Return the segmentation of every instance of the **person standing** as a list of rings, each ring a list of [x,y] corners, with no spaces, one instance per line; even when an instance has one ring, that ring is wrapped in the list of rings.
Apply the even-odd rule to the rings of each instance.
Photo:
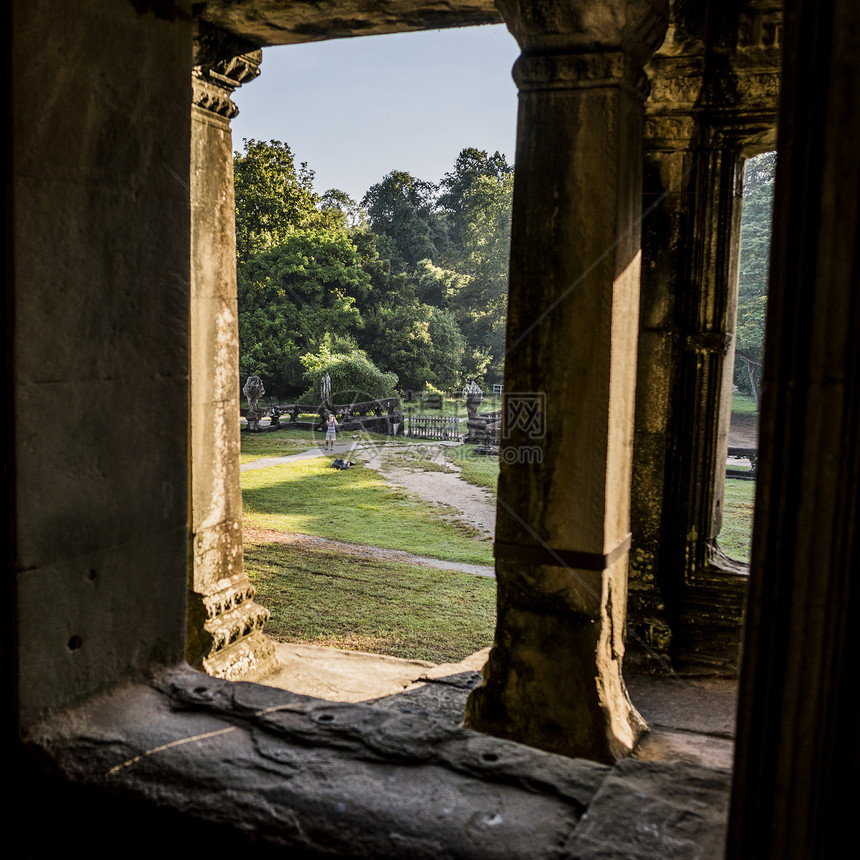
[[[336,428],[338,425],[335,415],[329,412],[326,422],[325,450],[329,450],[329,446],[333,450],[336,439]]]

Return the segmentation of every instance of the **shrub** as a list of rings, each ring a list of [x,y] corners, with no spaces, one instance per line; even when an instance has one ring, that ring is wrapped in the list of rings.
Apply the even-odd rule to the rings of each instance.
[[[320,385],[325,373],[330,375],[332,401],[336,404],[365,401],[396,396],[397,375],[392,372],[383,372],[373,364],[362,350],[356,349],[349,353],[332,354],[324,345],[317,354],[306,353],[301,360],[306,369],[303,378],[307,389],[300,402],[318,404],[322,399]]]

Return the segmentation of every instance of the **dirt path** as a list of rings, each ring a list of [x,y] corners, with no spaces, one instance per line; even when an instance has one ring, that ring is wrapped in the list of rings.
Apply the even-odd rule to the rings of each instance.
[[[467,483],[459,477],[460,468],[446,461],[443,446],[433,447],[437,454],[426,466],[433,471],[426,471],[406,454],[415,452],[415,446],[369,445],[365,447],[352,442],[343,442],[327,454],[317,448],[284,457],[262,458],[243,465],[242,471],[269,467],[319,456],[340,456],[348,452],[351,459],[377,471],[391,484],[423,500],[439,506],[442,518],[454,517],[460,522],[477,530],[482,537],[492,538],[495,530],[495,500],[490,492]],[[249,541],[274,542],[301,546],[369,559],[378,559],[494,577],[494,567],[445,561],[390,549],[360,545],[314,536],[259,529],[245,529],[244,534]]]
[[[729,434],[729,447],[752,448],[757,447],[758,439],[758,415],[754,413],[732,413]]]
[[[444,448],[440,446],[438,455],[431,460],[432,471],[423,471],[420,466],[410,468],[409,461],[403,455],[409,452],[408,448],[388,448],[355,453],[365,465],[380,472],[387,481],[428,502],[453,508],[459,521],[478,530],[483,537],[490,538],[494,536],[496,515],[495,500],[491,492],[463,481],[459,476],[460,468],[448,462],[444,456]]]
[[[244,528],[243,533],[245,540],[255,543],[278,543],[316,550],[333,552],[337,554],[372,560],[381,560],[433,568],[439,570],[450,570],[494,578],[494,567],[489,566],[468,564],[448,561],[415,555],[402,551],[356,544],[309,535],[254,528]]]

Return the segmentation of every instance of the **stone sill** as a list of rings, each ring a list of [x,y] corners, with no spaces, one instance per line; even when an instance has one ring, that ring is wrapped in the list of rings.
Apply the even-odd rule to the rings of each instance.
[[[26,743],[43,768],[57,771],[65,782],[93,787],[133,804],[144,822],[165,809],[257,845],[289,847],[308,857],[449,858],[599,857],[604,858],[723,858],[730,773],[689,764],[625,760],[612,767],[548,753],[444,723],[424,715],[321,700],[251,683],[223,681],[180,666],[143,685],[127,687],[62,714],[41,726]]]

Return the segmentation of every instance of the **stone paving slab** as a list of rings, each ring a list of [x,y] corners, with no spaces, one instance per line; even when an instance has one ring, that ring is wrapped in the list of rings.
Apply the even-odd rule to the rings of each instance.
[[[584,860],[719,860],[724,860],[731,776],[730,772],[681,763],[653,763],[628,759],[617,763],[601,786],[565,847],[564,856]]]

